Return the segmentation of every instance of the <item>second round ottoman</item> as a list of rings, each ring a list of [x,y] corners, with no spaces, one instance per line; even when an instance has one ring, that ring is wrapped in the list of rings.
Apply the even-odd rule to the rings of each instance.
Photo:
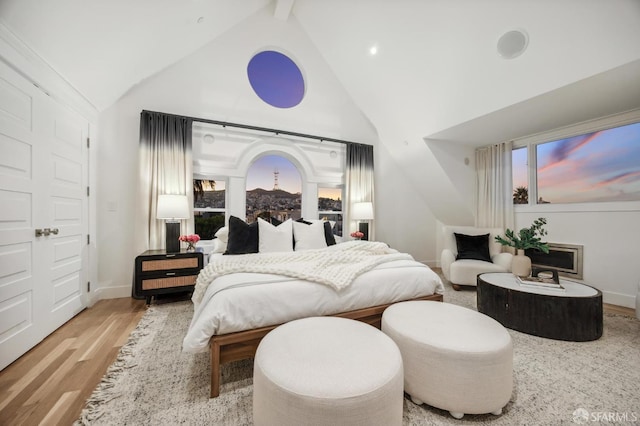
[[[306,425],[378,425],[382,426],[401,425],[403,412],[403,377],[402,358],[397,346],[390,338],[374,327],[358,321],[334,317],[313,317],[290,322],[278,327],[265,336],[259,344],[254,361],[253,419],[255,425],[293,426]]]
[[[473,310],[447,303],[430,301],[410,301],[394,304],[385,310],[382,319],[382,331],[394,340],[402,353],[405,378],[405,390],[416,404],[426,403],[432,406],[449,411],[456,418],[462,418],[464,414],[477,414],[492,413],[498,415],[510,399],[513,385],[513,351],[511,337],[505,328],[492,318]]]

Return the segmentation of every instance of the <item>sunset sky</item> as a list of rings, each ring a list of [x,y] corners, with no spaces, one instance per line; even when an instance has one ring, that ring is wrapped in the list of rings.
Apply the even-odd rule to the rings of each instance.
[[[247,176],[247,189],[250,190],[258,188],[262,188],[268,190],[272,190],[274,186],[274,169],[279,170],[278,178],[279,188],[291,193],[301,193],[301,177],[295,165],[285,158],[280,156],[268,155],[257,160],[249,169]]]
[[[538,179],[538,196],[549,202],[558,203],[640,200],[640,123],[628,125],[537,145]]]

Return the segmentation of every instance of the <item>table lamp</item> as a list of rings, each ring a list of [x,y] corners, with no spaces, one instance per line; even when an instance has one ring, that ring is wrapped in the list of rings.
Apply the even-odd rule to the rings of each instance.
[[[363,240],[368,240],[368,221],[374,218],[372,202],[358,202],[353,204],[351,215],[352,220],[360,221],[359,224],[358,230],[364,234]]]
[[[165,249],[167,253],[175,253],[180,252],[180,243],[179,239],[180,233],[180,220],[189,218],[189,212],[188,199],[186,195],[170,195],[166,194],[158,196],[157,211],[157,219],[161,219],[165,220],[166,232],[166,240]]]

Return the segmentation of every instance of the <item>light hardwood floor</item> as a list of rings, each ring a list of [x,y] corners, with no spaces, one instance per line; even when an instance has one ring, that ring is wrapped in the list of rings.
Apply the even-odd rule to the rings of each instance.
[[[144,301],[127,298],[100,301],[71,320],[22,357],[0,373],[0,425],[70,425],[78,418],[86,400],[97,385],[145,311]],[[604,304],[604,311],[635,317],[633,309]]]
[[[109,365],[114,361],[121,346],[125,343],[146,309],[144,301],[128,298],[100,300],[92,307],[85,310],[72,319],[0,373],[0,425],[70,425],[78,418],[86,400],[100,381]]]

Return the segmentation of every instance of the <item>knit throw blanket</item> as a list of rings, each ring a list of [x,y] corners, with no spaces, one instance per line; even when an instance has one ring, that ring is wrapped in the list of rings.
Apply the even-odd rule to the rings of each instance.
[[[228,274],[239,273],[261,273],[281,275],[319,283],[329,286],[338,291],[348,286],[356,277],[380,264],[397,260],[414,260],[410,254],[400,253],[381,242],[355,241],[350,241],[320,249],[291,252],[258,253],[252,254],[219,256],[213,259],[200,273],[197,279],[192,299],[196,307],[201,302],[208,287],[217,277]]]

